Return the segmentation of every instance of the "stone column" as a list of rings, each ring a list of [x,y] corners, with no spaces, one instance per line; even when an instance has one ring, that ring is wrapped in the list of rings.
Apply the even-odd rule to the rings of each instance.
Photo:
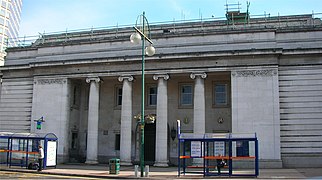
[[[158,80],[157,94],[156,125],[156,137],[155,162],[154,166],[156,166],[167,167],[168,165],[167,143],[168,139],[167,124],[168,120],[168,104],[167,83],[168,78],[169,80],[169,75],[167,74],[163,74],[165,75],[154,75],[153,78],[154,80]]]
[[[120,156],[121,164],[124,165],[132,165],[131,160],[131,150],[132,124],[132,85],[133,77],[131,76],[121,76],[117,79],[121,82],[123,82],[122,94],[122,98],[121,119],[121,129],[120,150]]]
[[[193,133],[202,134],[206,133],[205,132],[205,93],[204,80],[207,76],[207,74],[205,73],[193,73],[190,75],[191,79],[195,79],[194,94],[194,108],[193,123],[194,121],[193,128]]]
[[[86,164],[96,164],[98,163],[97,159],[98,151],[98,130],[99,110],[99,86],[100,78],[98,77],[90,77],[86,79],[86,83],[90,83],[88,112],[88,120],[87,141],[87,147]]]
[[[205,93],[204,80],[207,76],[207,74],[205,73],[193,73],[189,75],[191,79],[195,79],[194,92],[194,104],[193,123],[193,133],[198,134],[204,134],[205,132]],[[203,159],[201,158],[194,158],[193,160],[193,164],[197,166],[203,166]],[[202,147],[204,147],[203,145],[202,143]]]

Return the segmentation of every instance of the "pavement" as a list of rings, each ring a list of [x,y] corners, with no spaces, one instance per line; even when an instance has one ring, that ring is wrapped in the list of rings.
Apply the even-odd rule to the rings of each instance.
[[[156,167],[150,166],[149,168],[148,177],[142,177],[145,179],[231,179],[264,179],[322,179],[322,168],[310,168],[288,169],[284,168],[278,169],[260,169],[258,177],[244,177],[236,176],[238,177],[218,176],[210,176],[204,177],[203,174],[193,173],[186,173],[185,175],[181,174],[178,178],[178,167]],[[56,175],[90,177],[94,178],[123,179],[136,179],[140,178],[140,168],[138,173],[138,177],[135,176],[135,170],[134,166],[121,166],[119,174],[109,174],[109,168],[107,164],[92,165],[82,164],[60,164],[55,167],[48,167],[39,173],[35,170],[31,170],[21,167],[13,166],[9,167],[6,165],[0,165],[0,171],[25,172],[32,173],[36,173],[51,174]],[[196,171],[202,172],[202,169]]]

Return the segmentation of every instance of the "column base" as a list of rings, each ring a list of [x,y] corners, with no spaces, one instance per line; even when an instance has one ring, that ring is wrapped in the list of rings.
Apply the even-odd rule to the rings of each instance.
[[[168,162],[169,161],[165,161],[163,162],[155,162],[153,166],[158,167],[169,167]]]
[[[98,161],[96,160],[87,160],[86,159],[85,164],[98,164]]]

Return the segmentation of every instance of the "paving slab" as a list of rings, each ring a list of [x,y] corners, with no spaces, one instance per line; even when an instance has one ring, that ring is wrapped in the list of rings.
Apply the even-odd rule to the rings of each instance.
[[[178,176],[177,167],[150,167],[150,171],[148,174],[149,176],[143,178],[150,179],[237,179],[301,179],[322,179],[322,168],[308,168],[288,169],[284,168],[278,169],[260,169],[260,173],[258,177],[239,177],[217,176],[210,176],[205,177],[201,174],[196,174],[186,173],[185,175],[181,174],[179,178]],[[119,174],[110,174],[109,171],[108,165],[97,165],[75,164],[61,164],[56,166],[56,168],[52,167],[49,167],[41,172],[40,173],[48,174],[65,175],[71,176],[94,177],[101,178],[124,179],[136,179],[141,177],[135,177],[134,166],[121,166]],[[9,167],[5,165],[0,165],[0,170],[5,171],[27,172],[34,173],[38,172],[35,170],[29,170],[25,168],[13,166]],[[140,176],[140,170],[137,175]]]

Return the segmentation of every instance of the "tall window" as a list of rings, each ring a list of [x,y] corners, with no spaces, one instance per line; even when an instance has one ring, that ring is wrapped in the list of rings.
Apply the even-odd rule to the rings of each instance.
[[[78,108],[80,104],[81,93],[81,89],[80,85],[76,84],[73,89],[73,97],[72,104],[74,108]]]
[[[71,149],[77,149],[78,134],[77,132],[72,132],[72,138],[71,145]]]
[[[181,85],[180,88],[180,106],[189,106],[193,105],[193,89],[192,85]]]
[[[120,150],[120,134],[115,134],[115,150]]]
[[[148,89],[148,105],[151,106],[155,106],[157,103],[157,88],[154,84],[153,86],[149,86]]]
[[[122,87],[121,86],[117,86],[116,89],[116,94],[115,92],[116,96],[116,106],[118,106],[122,105]]]
[[[223,106],[228,105],[228,85],[224,83],[220,83],[219,85],[219,83],[214,85],[214,105],[217,106]]]

